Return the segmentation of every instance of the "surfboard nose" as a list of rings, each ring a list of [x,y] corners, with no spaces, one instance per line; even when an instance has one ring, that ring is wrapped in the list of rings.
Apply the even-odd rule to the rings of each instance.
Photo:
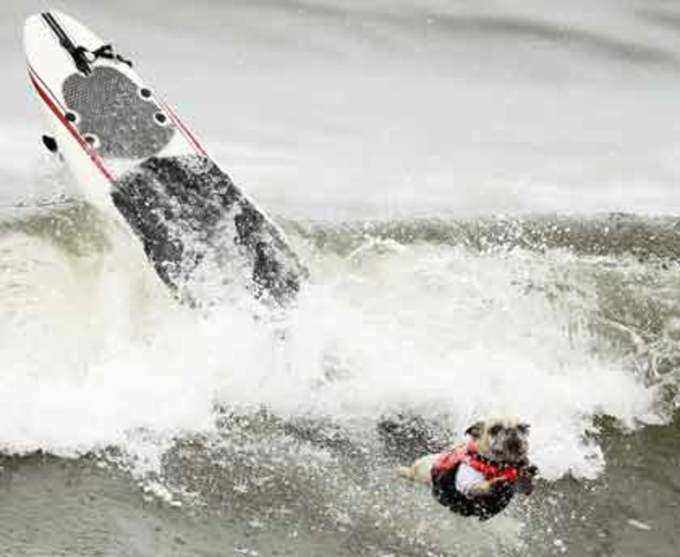
[[[40,13],[36,13],[26,18],[23,28],[23,42],[25,50],[27,51],[33,47],[31,40],[39,33],[42,26]]]

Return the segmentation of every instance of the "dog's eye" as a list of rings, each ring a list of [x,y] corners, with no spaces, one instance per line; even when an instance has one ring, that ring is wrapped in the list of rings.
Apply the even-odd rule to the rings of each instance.
[[[525,434],[527,434],[528,433],[530,428],[529,424],[519,424],[517,427],[517,429],[520,433]]]
[[[501,432],[502,428],[502,426],[498,424],[496,424],[489,429],[489,433],[494,436]]]

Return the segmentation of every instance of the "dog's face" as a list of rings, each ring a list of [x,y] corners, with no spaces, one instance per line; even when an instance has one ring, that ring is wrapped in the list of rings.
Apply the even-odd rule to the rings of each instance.
[[[466,433],[475,439],[477,446],[477,450],[481,456],[498,463],[516,465],[528,462],[528,443],[529,425],[516,418],[506,417],[502,418],[495,418],[485,421],[480,421],[467,428]]]

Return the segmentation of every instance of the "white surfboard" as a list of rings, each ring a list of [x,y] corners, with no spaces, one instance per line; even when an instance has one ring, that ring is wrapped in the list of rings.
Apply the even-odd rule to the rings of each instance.
[[[144,83],[128,61],[82,24],[62,12],[54,10],[29,17],[25,24],[24,41],[30,81],[39,100],[48,128],[86,200],[103,210],[122,218],[143,244],[146,255],[163,281],[174,290],[183,301],[199,305],[212,302],[216,283],[228,288],[243,287],[257,297],[284,303],[295,295],[306,272],[288,245],[283,234],[264,213],[238,189],[210,157],[195,135],[168,104]]]

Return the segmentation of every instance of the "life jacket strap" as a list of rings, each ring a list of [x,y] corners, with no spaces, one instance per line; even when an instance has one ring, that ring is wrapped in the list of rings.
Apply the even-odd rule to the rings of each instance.
[[[489,480],[500,478],[504,478],[506,481],[513,482],[517,480],[519,473],[517,467],[507,466],[498,466],[482,459],[477,454],[473,453],[468,455],[466,463],[474,469],[484,474],[485,478]]]
[[[464,463],[483,474],[487,480],[502,478],[510,482],[516,481],[520,472],[517,467],[507,466],[500,466],[490,462],[482,458],[477,451],[476,443],[471,439],[469,442],[463,445],[459,445],[439,455],[433,465],[433,473],[439,474],[457,470],[461,463]]]

